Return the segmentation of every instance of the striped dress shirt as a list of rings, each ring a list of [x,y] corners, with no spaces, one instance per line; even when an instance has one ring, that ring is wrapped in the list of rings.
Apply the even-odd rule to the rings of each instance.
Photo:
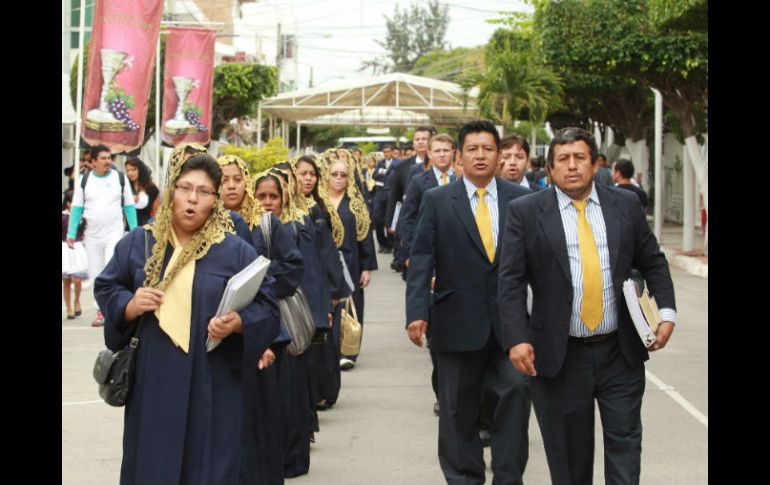
[[[572,199],[556,187],[557,198],[566,239],[574,295],[570,325],[569,335],[576,337],[586,337],[592,335],[606,334],[617,330],[617,309],[610,265],[610,260],[606,229],[604,220],[595,186],[592,183],[592,190],[589,196],[585,210],[595,241],[599,256],[602,284],[603,315],[600,323],[592,333],[580,319],[583,290],[582,282],[583,278],[577,225],[578,211],[572,204]]]
[[[580,310],[582,302],[582,270],[577,225],[578,211],[572,204],[572,199],[556,187],[558,205],[566,238],[567,248],[574,295],[570,325],[569,336],[584,337],[609,333],[617,330],[617,304],[613,284],[606,227],[597,192],[594,183],[588,199],[585,211],[593,234],[598,252],[602,278],[603,316],[599,325],[593,333],[585,326],[580,317]],[[675,322],[675,310],[661,307],[660,311],[662,320]]]
[[[439,186],[441,186],[442,185],[441,180],[442,173],[434,166],[432,166],[432,169]],[[454,169],[450,167],[447,172],[447,183],[450,183],[454,181]]]
[[[486,187],[485,201],[489,209],[492,228],[493,240],[495,247],[495,251],[497,248],[498,230],[499,226],[498,205],[497,201],[498,197],[496,179],[492,178],[491,182]],[[476,215],[476,211],[478,204],[478,197],[476,193],[477,187],[470,182],[467,178],[463,177],[462,179],[465,185],[467,195],[469,199],[472,212],[475,220]]]

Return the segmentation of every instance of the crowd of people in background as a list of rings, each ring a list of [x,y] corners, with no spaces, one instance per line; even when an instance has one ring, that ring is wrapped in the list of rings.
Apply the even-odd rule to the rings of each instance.
[[[393,255],[390,267],[406,281],[408,337],[417,345],[428,344],[433,365],[434,414],[439,417],[439,463],[448,481],[471,476],[484,480],[479,463],[481,446],[492,446],[494,474],[506,483],[520,483],[527,460],[531,373],[509,361],[496,309],[485,305],[486,298],[497,295],[498,240],[505,230],[506,202],[554,187],[552,157],[532,156],[527,138],[514,134],[500,138],[492,123],[479,121],[463,126],[457,139],[426,125],[416,128],[411,143],[400,146],[388,144],[371,153],[338,148],[281,162],[257,174],[238,156],[211,157],[204,146],[185,143],[174,148],[164,187],[155,186],[150,168],[137,156],[125,160],[125,174],[113,168],[113,156],[105,145],[95,147],[81,158],[81,175],[77,186],[71,167],[64,172],[71,179],[62,204],[62,277],[67,319],[80,317],[82,280],[93,279],[97,311],[93,326],[104,326],[106,346],[116,352],[138,331],[137,385],[126,407],[121,483],[183,483],[205,475],[211,483],[275,483],[310,472],[310,444],[319,430],[318,412],[333,408],[340,396],[342,371],[353,370],[362,355],[341,353],[340,319],[346,302],[353,305],[359,322],[364,328],[365,291],[378,267],[376,252]],[[241,311],[214,317],[227,280],[261,255],[271,260],[268,273],[254,302]],[[310,347],[297,356],[287,351],[291,336],[279,310],[279,301],[300,291],[306,296],[316,329]],[[608,167],[602,154],[590,173],[595,184],[614,185],[637,194],[645,210],[648,197],[635,179],[633,163],[621,158]],[[206,337],[225,339],[219,348],[207,353]],[[460,299],[458,292],[464,287],[479,300]],[[443,317],[458,324],[428,325]],[[463,231],[475,232],[465,248]]]

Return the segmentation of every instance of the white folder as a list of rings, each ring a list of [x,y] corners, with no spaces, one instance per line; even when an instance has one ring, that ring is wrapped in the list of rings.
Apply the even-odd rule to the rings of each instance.
[[[636,285],[631,278],[623,283],[623,291],[626,303],[631,317],[642,342],[646,347],[650,347],[656,340],[655,334],[646,320],[642,309],[639,302],[639,297]]]
[[[270,264],[270,260],[260,255],[256,260],[251,263],[238,273],[230,278],[228,282],[218,308],[216,316],[220,316],[224,315],[230,311],[238,311],[242,309],[252,302],[257,294],[268,269]],[[208,337],[206,344],[207,353],[217,347],[222,340]]]

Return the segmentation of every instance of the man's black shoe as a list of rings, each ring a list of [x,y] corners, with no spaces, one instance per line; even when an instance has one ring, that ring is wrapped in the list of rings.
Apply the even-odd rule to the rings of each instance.
[[[394,261],[395,262],[392,262],[390,266],[391,268],[392,269],[397,272],[401,272],[403,269],[403,265],[401,264],[399,264]]]
[[[393,248],[391,247],[385,247],[382,251],[382,253],[387,254],[391,254],[393,252]]]

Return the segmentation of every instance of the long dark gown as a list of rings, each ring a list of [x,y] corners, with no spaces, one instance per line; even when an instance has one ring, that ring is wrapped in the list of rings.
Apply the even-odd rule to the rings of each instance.
[[[241,479],[242,484],[272,485],[284,483],[284,445],[286,438],[281,426],[282,412],[279,387],[279,367],[285,347],[291,341],[285,326],[281,323],[279,333],[270,347],[276,355],[276,361],[269,367],[254,372],[257,392],[255,398],[256,402],[248,411],[246,415],[249,420],[244,428],[243,465]],[[259,225],[255,225],[249,234],[247,224],[242,219],[248,239],[255,247],[257,254],[272,259],[268,272],[275,280],[273,286],[277,298],[282,298],[293,294],[300,282],[304,271],[302,256],[294,241],[291,231],[281,223],[277,217],[271,214],[271,252],[268,256],[267,247]],[[243,235],[243,229],[234,217],[237,233]]]
[[[368,231],[365,239],[359,242],[357,236],[355,217],[349,209],[349,197],[345,193],[337,210],[343,224],[345,232],[343,242],[340,248],[355,288],[352,297],[359,321],[363,328],[364,322],[364,291],[359,284],[361,272],[365,270],[371,271],[378,269],[372,232]],[[346,356],[345,357],[355,361],[358,355]],[[335,328],[336,338],[339,339],[339,332]]]
[[[205,350],[208,322],[215,314],[228,279],[258,257],[253,248],[233,234],[226,234],[223,242],[213,245],[204,257],[196,261],[193,281],[190,344],[188,353],[177,347],[160,327],[153,312],[147,312],[141,318],[144,322],[140,330],[135,384],[125,408],[121,484],[184,484],[235,483],[239,481],[242,454],[241,447],[242,419],[255,383],[241,370],[255,367],[259,358],[278,333],[279,311],[269,275],[265,279],[253,303],[238,312],[243,322],[243,333],[229,335],[210,353]],[[113,258],[95,281],[95,297],[105,316],[104,336],[107,347],[115,352],[127,345],[134,327],[140,321],[124,322],[125,307],[144,281],[145,247],[145,229],[138,226],[117,244]],[[170,245],[165,255],[164,270],[174,250]],[[147,238],[150,252],[155,240],[148,232]]]
[[[333,405],[337,401],[340,389],[339,342],[333,338],[333,326],[339,326],[339,313],[334,306],[330,305],[327,311],[334,315],[332,328],[317,329],[318,339],[308,350],[309,367],[311,384],[311,399],[313,403],[318,403],[325,399],[327,405]],[[334,243],[328,219],[328,214],[324,213],[319,206],[315,204],[310,211],[310,217],[314,220],[315,227],[316,243],[322,268],[323,276],[331,298],[338,300],[350,296],[351,292],[344,280],[339,251]],[[313,420],[314,431],[318,431],[317,414],[313,413]]]

